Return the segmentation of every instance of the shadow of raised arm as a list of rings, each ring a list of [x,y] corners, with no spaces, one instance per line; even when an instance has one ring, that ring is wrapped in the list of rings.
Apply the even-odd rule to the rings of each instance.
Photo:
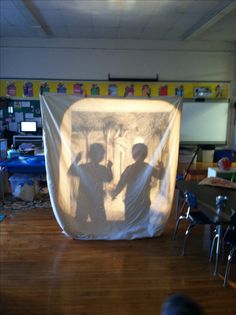
[[[67,173],[69,175],[73,176],[77,176],[76,172],[77,172],[78,163],[81,161],[82,156],[82,152],[79,152],[76,157],[74,161],[72,163]]]

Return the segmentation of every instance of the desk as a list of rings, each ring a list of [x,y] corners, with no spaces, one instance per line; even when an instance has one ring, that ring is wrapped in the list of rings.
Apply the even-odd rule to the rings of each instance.
[[[209,217],[209,219],[216,223],[218,231],[219,236],[217,240],[216,253],[216,258],[215,269],[214,274],[217,274],[218,269],[219,253],[222,231],[222,226],[225,224],[229,224],[231,215],[232,215],[232,210],[236,211],[236,190],[218,187],[207,186],[205,185],[200,185],[196,182],[192,181],[176,181],[176,187],[179,191],[183,192],[188,191],[194,193],[197,198],[199,208]],[[216,197],[219,195],[227,196],[229,198],[225,209],[219,216],[216,212]]]
[[[217,167],[217,163],[198,162],[192,164],[187,177],[186,180],[194,180],[199,181],[206,177],[207,177],[208,167]],[[177,172],[179,173],[177,174],[182,174],[184,175],[187,168],[188,168],[188,164],[186,163],[179,163]],[[236,168],[236,163],[232,163],[232,168]]]
[[[44,181],[45,176],[46,172],[45,163],[45,158],[42,154],[37,156],[22,156],[16,157],[9,159],[0,162],[0,170],[7,170],[8,176],[15,173],[36,175],[40,175],[40,178]],[[8,191],[9,190],[8,185],[9,187],[9,183],[2,188],[2,190],[1,195],[4,200],[4,193]],[[5,174],[5,171],[3,173],[3,171],[0,173]],[[3,178],[2,176],[2,180],[3,182]],[[42,179],[41,177],[42,174]]]
[[[15,157],[11,159],[3,160],[5,161],[0,162],[0,167],[3,167],[7,169],[8,173],[14,173],[35,174],[46,174],[45,163],[45,157],[41,155],[37,156],[23,156]]]

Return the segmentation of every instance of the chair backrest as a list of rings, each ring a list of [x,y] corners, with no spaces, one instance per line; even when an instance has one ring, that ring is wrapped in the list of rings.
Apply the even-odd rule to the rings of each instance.
[[[229,158],[229,159],[232,163],[234,159],[234,154],[233,150],[227,149],[224,149],[220,150],[215,150],[213,160],[213,162],[218,162],[221,158],[225,157]]]
[[[185,199],[188,204],[190,208],[196,208],[197,206],[197,200],[196,196],[192,193],[188,191],[183,195],[185,195]]]
[[[223,211],[226,206],[228,199],[228,197],[226,196],[218,195],[216,198],[216,211],[218,215]]]

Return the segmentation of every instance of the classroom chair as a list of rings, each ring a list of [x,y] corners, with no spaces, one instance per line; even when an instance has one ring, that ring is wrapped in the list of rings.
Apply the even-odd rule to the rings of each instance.
[[[185,232],[184,242],[182,250],[182,256],[186,255],[185,254],[187,242],[190,232],[195,225],[211,225],[215,223],[209,219],[202,211],[198,210],[197,209],[197,199],[195,195],[193,193],[189,192],[185,192],[184,195],[184,204],[181,208],[180,215],[176,223],[176,225],[173,238],[176,239],[176,237],[178,230],[180,221],[185,220],[189,223]],[[187,205],[187,209],[185,213],[184,214],[185,209],[185,205]]]
[[[231,217],[229,226],[227,229],[223,238],[222,255],[224,254],[224,246],[225,244],[229,245],[230,248],[227,259],[227,263],[224,278],[224,287],[226,287],[228,282],[228,279],[231,267],[232,259],[235,253],[236,249],[236,211]]]

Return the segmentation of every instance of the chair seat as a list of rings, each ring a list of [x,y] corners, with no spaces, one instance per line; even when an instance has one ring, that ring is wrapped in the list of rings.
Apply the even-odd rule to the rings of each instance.
[[[189,219],[195,224],[213,224],[213,222],[201,211],[192,211],[189,216]]]

